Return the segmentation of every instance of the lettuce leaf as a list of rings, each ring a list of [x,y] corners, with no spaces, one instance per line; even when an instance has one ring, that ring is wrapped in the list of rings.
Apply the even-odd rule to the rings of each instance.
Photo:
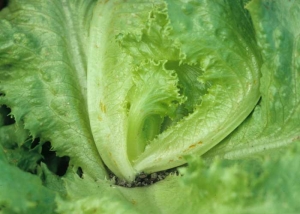
[[[78,178],[67,178],[68,196],[68,200],[59,200],[58,210],[63,213],[70,213],[75,211],[79,213],[162,213],[260,213],[268,212],[269,213],[295,213],[299,210],[298,195],[300,186],[298,182],[299,154],[299,144],[297,144],[288,149],[280,150],[274,155],[267,154],[249,159],[242,160],[231,160],[217,159],[213,161],[207,161],[191,156],[187,159],[189,166],[180,169],[182,176],[177,176],[171,175],[164,180],[148,187],[132,188],[131,189],[117,186],[101,181],[94,181],[87,177],[83,179]]]
[[[248,16],[240,4],[225,2],[197,1],[172,3],[167,1],[163,2],[145,3],[141,1],[124,2],[119,0],[109,2],[99,2],[95,8],[91,22],[88,73],[88,105],[92,132],[99,152],[106,165],[119,177],[132,181],[137,173],[144,171],[148,173],[167,169],[181,165],[186,162],[183,156],[194,153],[201,155],[218,143],[239,125],[253,109],[259,98],[260,56],[257,51],[252,25]],[[217,11],[225,16],[215,16],[210,10]],[[194,83],[188,80],[194,78]]]
[[[13,166],[2,160],[0,160],[1,173],[0,186],[0,212],[3,213],[53,213],[56,206],[55,203],[55,193],[42,185],[42,181],[36,176],[25,172],[15,166]]]
[[[25,128],[33,138],[39,138],[43,141],[50,141],[56,152],[61,156],[70,156],[72,164],[82,168],[97,177],[102,177],[106,175],[102,162],[93,142],[93,138],[89,126],[86,105],[86,54],[85,45],[87,38],[87,30],[94,1],[56,1],[52,2],[20,1],[10,1],[8,6],[0,14],[0,26],[1,30],[0,37],[0,104],[4,104],[11,108],[13,116],[17,123],[24,123]]]
[[[267,150],[274,149],[294,143],[299,142],[300,138],[300,128],[299,123],[300,119],[299,80],[300,65],[298,61],[300,52],[299,45],[299,27],[297,16],[300,5],[295,1],[286,2],[282,1],[271,2],[267,1],[252,1],[247,6],[250,12],[255,28],[257,41],[264,61],[261,70],[262,75],[261,82],[261,100],[250,117],[235,131],[206,155],[211,157],[217,155],[231,159],[246,157],[256,153],[263,153]],[[282,17],[289,11],[287,17]]]

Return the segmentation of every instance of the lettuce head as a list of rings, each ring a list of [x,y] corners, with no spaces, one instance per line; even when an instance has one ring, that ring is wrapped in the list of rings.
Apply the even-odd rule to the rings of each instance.
[[[300,2],[279,0],[147,0],[71,0],[35,1],[9,0],[0,13],[0,213],[127,213],[296,213],[300,208],[298,201],[300,189],[299,179],[300,155],[300,30]]]

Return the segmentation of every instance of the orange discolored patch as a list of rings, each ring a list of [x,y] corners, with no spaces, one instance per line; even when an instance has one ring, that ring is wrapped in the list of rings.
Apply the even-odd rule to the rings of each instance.
[[[132,198],[131,202],[134,206],[137,202],[133,199]]]
[[[194,144],[193,144],[189,146],[189,149],[191,149],[197,146]]]
[[[100,100],[100,102],[99,106],[101,111],[104,113],[106,113],[106,107]]]

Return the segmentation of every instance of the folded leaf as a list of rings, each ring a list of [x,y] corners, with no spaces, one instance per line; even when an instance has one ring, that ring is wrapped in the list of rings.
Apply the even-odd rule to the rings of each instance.
[[[176,2],[160,1],[153,3],[146,3],[142,1],[115,1],[111,2],[100,2],[96,6],[91,24],[88,69],[88,92],[89,112],[92,131],[98,149],[105,163],[117,176],[130,180],[134,178],[136,173],[143,171],[150,172],[168,169],[185,163],[183,155],[195,153],[201,155],[218,143],[239,125],[248,115],[257,103],[259,96],[260,59],[254,38],[253,29],[249,18],[241,5],[232,2],[206,1]],[[218,14],[224,14],[221,18]]]
[[[218,155],[227,158],[240,158],[250,156],[253,154],[265,152],[266,150],[279,148],[294,143],[299,142],[300,138],[300,92],[299,83],[300,68],[299,59],[300,51],[299,47],[300,25],[298,20],[300,5],[297,1],[253,1],[246,6],[250,12],[256,32],[256,38],[262,54],[263,59],[261,85],[260,89],[262,96],[259,104],[249,118],[233,133],[220,144],[206,155],[210,157]]]

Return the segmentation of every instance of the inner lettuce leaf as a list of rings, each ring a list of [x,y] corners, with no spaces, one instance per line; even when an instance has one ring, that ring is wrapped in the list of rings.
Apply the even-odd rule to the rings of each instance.
[[[241,3],[227,1],[223,2],[215,1],[155,1],[151,2],[137,1],[113,1],[105,2],[100,1],[96,5],[91,23],[88,68],[88,105],[92,132],[99,152],[104,162],[116,175],[129,181],[133,180],[136,174],[143,171],[148,172],[160,171],[181,165],[186,162],[183,156],[194,153],[201,155],[218,143],[237,127],[250,113],[259,100],[260,56],[257,50],[251,22]]]

